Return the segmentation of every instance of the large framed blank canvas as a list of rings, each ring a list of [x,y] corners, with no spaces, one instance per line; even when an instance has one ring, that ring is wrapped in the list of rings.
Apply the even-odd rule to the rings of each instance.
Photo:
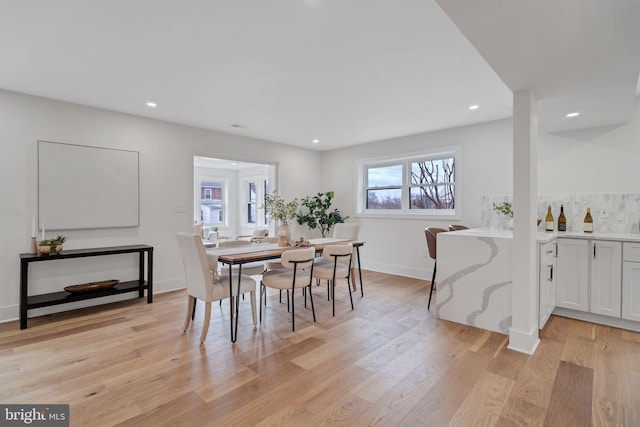
[[[38,222],[48,230],[62,230],[125,227],[139,226],[139,153],[135,151],[122,150],[69,144],[45,141],[38,141]]]

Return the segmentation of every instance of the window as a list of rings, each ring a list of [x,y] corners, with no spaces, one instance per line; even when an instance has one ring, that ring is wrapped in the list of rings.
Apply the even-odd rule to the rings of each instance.
[[[456,215],[456,197],[458,193],[456,168],[459,162],[459,149],[456,147],[437,152],[418,154],[390,159],[377,159],[362,161],[359,165],[359,194],[358,213],[366,215],[409,215],[444,216],[450,218]]]
[[[249,182],[248,194],[249,194],[248,198],[247,211],[248,215],[247,222],[251,224],[255,224],[257,220],[257,212],[256,199],[257,201],[256,192],[256,182]]]
[[[203,180],[200,185],[201,189],[200,212],[200,221],[206,225],[221,225],[225,224],[226,218],[226,205],[225,201],[226,197],[226,180]]]
[[[255,176],[253,177],[245,178],[242,182],[244,202],[243,202],[246,207],[246,224],[254,226],[265,226],[269,224],[269,219],[264,208],[264,204],[265,197],[268,193],[268,180],[267,176]]]

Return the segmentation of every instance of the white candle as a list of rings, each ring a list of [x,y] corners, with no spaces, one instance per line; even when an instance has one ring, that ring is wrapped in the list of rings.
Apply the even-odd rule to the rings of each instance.
[[[45,232],[44,221],[42,221],[42,239],[40,240],[45,240]]]
[[[36,236],[36,231],[35,220],[35,216],[33,216],[32,219],[32,232],[31,236],[34,237]]]

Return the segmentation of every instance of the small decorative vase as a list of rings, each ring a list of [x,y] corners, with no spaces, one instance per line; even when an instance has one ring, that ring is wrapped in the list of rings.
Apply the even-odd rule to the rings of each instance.
[[[37,248],[37,244],[36,239],[35,237],[31,237],[30,244],[30,253],[32,254],[36,254],[38,253]]]
[[[278,247],[286,247],[288,246],[288,242],[286,239],[286,235],[282,234],[279,235]]]
[[[279,226],[278,235],[280,236],[284,235],[287,242],[291,240],[291,232],[288,223],[283,223]]]

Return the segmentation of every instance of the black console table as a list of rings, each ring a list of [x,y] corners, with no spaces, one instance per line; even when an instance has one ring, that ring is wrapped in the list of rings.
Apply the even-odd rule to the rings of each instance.
[[[20,276],[20,329],[27,329],[27,316],[28,310],[38,308],[129,292],[139,291],[139,298],[144,297],[144,290],[147,289],[147,302],[152,304],[153,294],[152,276],[153,272],[153,247],[146,245],[129,245],[112,247],[66,250],[56,255],[20,254],[21,269]],[[28,291],[28,270],[29,264],[34,262],[53,261],[67,259],[121,254],[134,253],[139,253],[139,280],[121,282],[111,289],[82,293],[73,293],[65,291],[29,296]],[[145,253],[147,254],[146,271],[147,280],[145,282]]]

